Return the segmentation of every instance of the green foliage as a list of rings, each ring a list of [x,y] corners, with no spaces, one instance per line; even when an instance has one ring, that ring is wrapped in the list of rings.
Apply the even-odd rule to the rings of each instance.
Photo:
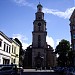
[[[63,40],[62,39],[56,47],[55,52],[57,54],[59,54],[59,56],[57,60],[58,61],[58,65],[61,66],[67,66],[68,54],[71,50],[70,49],[70,42],[64,39]]]
[[[67,54],[70,50],[70,45],[69,41],[63,39],[63,41],[62,39],[56,47],[55,52],[56,53],[60,54],[59,55],[63,53],[63,54]]]

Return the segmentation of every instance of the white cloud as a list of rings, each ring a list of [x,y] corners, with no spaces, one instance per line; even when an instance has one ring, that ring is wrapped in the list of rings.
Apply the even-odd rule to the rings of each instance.
[[[62,39],[57,39],[56,42],[56,47],[58,45],[61,40]]]
[[[52,47],[54,48],[54,41],[52,37],[47,36],[46,39],[47,44],[48,44]]]
[[[13,39],[18,38],[22,44],[24,50],[25,49],[31,44],[29,44],[25,42],[29,39],[27,37],[20,34],[13,34]]]
[[[34,4],[32,3],[30,3],[25,0],[15,0],[13,1],[21,6],[28,6],[34,8]]]
[[[64,12],[57,10],[53,9],[43,8],[43,12],[45,13],[52,14],[65,19],[67,18],[71,18],[70,17],[72,13],[75,8],[75,7],[70,8],[66,9],[66,11]]]
[[[24,42],[22,43],[23,49],[26,49],[30,44]]]
[[[71,7],[73,8],[69,8],[64,11],[63,12],[56,9],[43,8],[43,12],[45,13],[54,15],[65,19],[70,18],[70,17],[72,13],[75,8],[75,7]],[[26,6],[31,7],[34,9],[36,9],[36,6],[32,3],[31,3],[26,0],[14,0],[14,2],[22,6]]]

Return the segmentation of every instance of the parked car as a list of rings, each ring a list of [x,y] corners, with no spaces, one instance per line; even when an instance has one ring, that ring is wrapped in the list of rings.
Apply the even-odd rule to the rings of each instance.
[[[16,75],[17,73],[17,66],[14,64],[10,64],[12,65],[0,65],[0,75]]]

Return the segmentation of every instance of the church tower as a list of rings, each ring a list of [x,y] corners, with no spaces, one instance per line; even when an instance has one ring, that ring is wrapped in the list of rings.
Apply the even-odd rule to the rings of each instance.
[[[47,46],[46,39],[47,32],[46,29],[46,21],[44,19],[44,13],[42,11],[43,6],[39,3],[37,6],[37,12],[35,14],[35,19],[33,23],[33,27],[32,38],[32,67],[39,66],[46,66],[46,44]]]
[[[24,68],[28,68],[43,67],[52,67],[56,66],[56,56],[54,52],[53,53],[53,48],[49,45],[47,44],[46,39],[47,34],[46,27],[46,21],[44,19],[44,13],[42,11],[43,6],[39,3],[37,6],[37,12],[35,14],[35,19],[33,23],[32,39],[32,44],[29,46],[27,48],[25,52],[25,55],[24,60],[25,58],[24,63]]]
[[[73,64],[75,67],[75,10],[74,10],[70,18],[70,27],[71,39],[71,44],[73,55]]]

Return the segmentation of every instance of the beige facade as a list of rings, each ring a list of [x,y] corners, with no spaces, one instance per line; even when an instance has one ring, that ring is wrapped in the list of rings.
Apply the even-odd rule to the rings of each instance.
[[[12,40],[12,44],[11,57],[11,63],[16,64],[17,64],[18,67],[19,65],[19,53],[20,47],[18,43],[13,39]]]

